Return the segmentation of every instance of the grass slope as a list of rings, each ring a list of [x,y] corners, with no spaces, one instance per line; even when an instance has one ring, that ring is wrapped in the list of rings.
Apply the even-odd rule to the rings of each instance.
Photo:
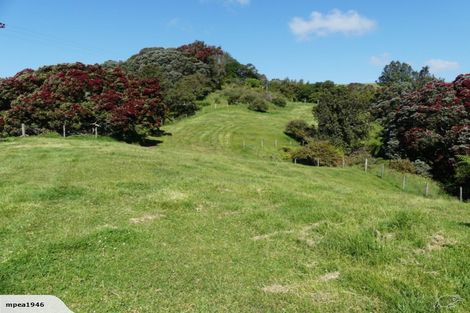
[[[81,138],[19,138],[0,142],[0,294],[53,294],[59,296],[75,312],[445,312],[468,312],[470,308],[470,206],[436,194],[436,186],[432,185],[433,197],[423,198],[418,187],[404,193],[391,172],[383,181],[372,171],[367,174],[356,168],[339,169],[306,167],[273,160],[279,149],[266,143],[278,140],[279,147],[290,143],[281,131],[289,119],[309,115],[309,106],[290,106],[268,114],[248,112],[242,107],[207,109],[197,115],[165,127],[173,135],[163,138],[164,143],[154,148],[144,148],[103,139]],[[240,138],[253,143],[243,149]],[[263,149],[257,146],[261,139],[266,140]]]
[[[283,132],[288,121],[298,118],[314,123],[311,104],[297,103],[291,103],[288,109],[276,108],[271,108],[269,113],[258,113],[247,110],[245,106],[233,106],[223,105],[216,108],[212,106],[203,108],[202,112],[179,123],[166,127],[166,131],[176,135],[170,140],[164,140],[167,144],[177,148],[189,149],[203,152],[231,154],[247,157],[252,156],[261,158],[276,159],[280,157],[280,147],[284,146],[288,147],[296,145],[294,141],[287,136]]]

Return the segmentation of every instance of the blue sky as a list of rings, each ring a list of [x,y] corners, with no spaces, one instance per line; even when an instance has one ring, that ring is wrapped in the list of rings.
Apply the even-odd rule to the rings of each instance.
[[[405,61],[417,69],[428,64],[437,76],[453,81],[457,74],[470,72],[470,43],[468,35],[470,30],[470,1],[464,0],[439,1],[435,0],[400,0],[390,1],[368,0],[357,1],[349,0],[193,0],[155,1],[137,0],[133,1],[115,0],[0,0],[0,22],[6,23],[6,29],[0,29],[0,77],[10,76],[23,68],[36,68],[42,65],[70,62],[99,63],[109,59],[124,60],[144,47],[156,46],[171,47],[198,40],[220,46],[243,63],[251,63],[270,78],[288,78],[315,81],[332,80],[339,83],[375,81],[386,63],[392,60]]]

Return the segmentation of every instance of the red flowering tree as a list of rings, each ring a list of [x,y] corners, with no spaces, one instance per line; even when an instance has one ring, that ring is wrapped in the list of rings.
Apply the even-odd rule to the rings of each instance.
[[[211,58],[218,55],[221,56],[224,54],[222,49],[220,47],[210,46],[206,45],[203,41],[195,41],[193,43],[181,46],[177,49],[186,55],[194,57],[199,60],[205,63],[211,63]]]
[[[214,86],[220,86],[224,77],[226,74],[226,65],[229,58],[220,47],[206,45],[203,41],[195,41],[193,43],[181,46],[176,49],[185,55],[196,59],[208,65],[210,72],[209,78]]]
[[[11,102],[21,95],[31,93],[37,89],[42,85],[44,81],[43,77],[36,74],[32,69],[26,69],[16,74],[14,77],[0,80],[0,111],[6,110],[10,108]]]
[[[454,82],[450,83],[439,81],[432,81],[419,90],[410,93],[400,98],[399,104],[386,130],[386,149],[393,151],[401,157],[406,157],[412,160],[420,159],[431,165],[434,176],[444,182],[451,182],[454,176],[458,155],[470,155],[470,74],[458,76]]]
[[[124,140],[137,140],[158,131],[160,125],[166,114],[166,108],[162,101],[159,82],[154,79],[141,80],[129,77],[119,68],[108,70],[98,65],[86,65],[78,63],[44,67],[35,72],[30,70],[21,72],[14,77],[0,82],[0,111],[2,118],[3,131],[9,135],[19,135],[21,123],[26,123],[29,134],[37,134],[47,131],[56,131],[61,132],[65,123],[68,133],[75,134],[90,133],[92,128],[98,125],[101,134],[114,136]]]

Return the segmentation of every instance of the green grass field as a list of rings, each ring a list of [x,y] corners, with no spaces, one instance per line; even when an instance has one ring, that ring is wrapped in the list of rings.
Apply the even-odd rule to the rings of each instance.
[[[431,184],[431,197],[422,196],[424,179],[409,176],[407,191],[401,191],[399,174],[387,171],[385,179],[378,178],[374,167],[367,174],[360,168],[320,168],[297,165],[282,160],[281,146],[295,146],[282,132],[286,123],[293,118],[311,118],[311,105],[291,104],[285,108],[266,113],[254,113],[243,107],[207,107],[194,116],[164,127],[172,135],[159,138],[164,142],[155,147],[143,147],[117,142],[104,138],[51,138],[39,137],[8,139],[0,144],[0,294],[50,294],[58,296],[75,312],[415,312],[470,312],[470,206],[444,196],[435,184]]]

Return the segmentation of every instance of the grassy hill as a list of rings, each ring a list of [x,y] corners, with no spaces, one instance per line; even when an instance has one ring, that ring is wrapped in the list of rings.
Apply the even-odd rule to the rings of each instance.
[[[282,161],[281,147],[292,145],[282,131],[288,120],[298,117],[310,118],[310,105],[291,104],[266,114],[250,112],[243,107],[207,107],[195,116],[166,126],[165,130],[173,135],[163,137],[161,145],[149,148],[115,142],[105,138],[15,138],[0,143],[0,294],[55,294],[76,312],[457,312],[468,312],[470,308],[470,206],[441,195],[437,186],[431,183],[431,197],[422,196],[423,179],[410,177],[407,191],[400,190],[400,174],[387,172],[385,179],[379,179],[374,168],[367,174],[359,168],[325,168],[307,167]]]

